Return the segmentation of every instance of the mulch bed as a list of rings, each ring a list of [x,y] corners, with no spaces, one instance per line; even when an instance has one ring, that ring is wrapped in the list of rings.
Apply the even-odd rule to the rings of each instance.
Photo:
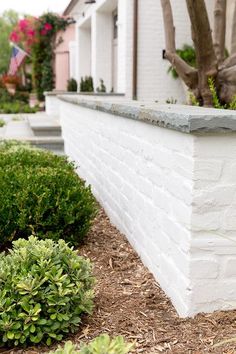
[[[103,210],[101,209],[92,229],[88,236],[85,245],[81,247],[80,253],[94,261],[94,274],[97,279],[95,303],[95,307],[93,315],[84,319],[83,326],[77,335],[71,339],[75,342],[84,341],[86,342],[104,332],[108,333],[112,336],[123,335],[127,340],[136,342],[134,353],[156,354],[161,353],[197,354],[202,353],[225,353],[229,354],[236,353],[236,343],[225,345],[217,349],[213,349],[212,345],[228,338],[236,337],[236,311],[222,312],[217,312],[213,314],[199,315],[192,319],[180,319],[171,303],[148,270],[144,267],[139,258],[127,241],[110,222]],[[6,351],[3,353],[40,353],[44,352],[43,348],[33,349],[25,351]]]

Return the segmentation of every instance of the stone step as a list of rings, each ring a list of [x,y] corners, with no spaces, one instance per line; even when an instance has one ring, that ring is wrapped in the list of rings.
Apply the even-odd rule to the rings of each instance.
[[[58,136],[57,137],[61,136],[62,132],[61,127],[57,121],[55,120],[45,118],[41,117],[43,118],[28,118],[29,124],[35,136],[40,137]]]
[[[31,145],[41,149],[43,149],[51,151],[59,155],[63,155],[64,153],[64,140],[60,137],[55,137],[49,136],[51,137],[39,137],[29,138],[24,141],[26,141],[30,143]]]
[[[61,128],[56,118],[56,117],[51,118],[43,114],[38,115],[28,115],[23,119],[18,121],[16,120],[10,120],[8,123],[0,133],[0,138],[8,140],[12,139],[30,143],[31,145],[36,147],[54,152],[55,154],[62,155],[64,154],[64,141],[61,135]]]

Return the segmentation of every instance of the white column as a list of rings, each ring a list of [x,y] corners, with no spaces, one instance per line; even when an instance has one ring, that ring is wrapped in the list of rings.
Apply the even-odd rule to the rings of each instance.
[[[92,37],[92,74],[94,81],[94,86],[95,90],[100,84],[100,79],[103,80],[107,90],[107,92],[110,92],[112,88],[112,12],[102,12],[98,11],[92,15],[92,31],[91,29]]]
[[[118,0],[118,92],[121,93],[125,93],[126,89],[126,44],[127,28],[126,24],[127,14],[127,9],[126,0]]]

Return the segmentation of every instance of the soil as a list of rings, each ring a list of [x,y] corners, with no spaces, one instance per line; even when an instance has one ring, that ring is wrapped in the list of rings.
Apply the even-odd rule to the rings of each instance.
[[[236,338],[236,311],[218,312],[211,314],[201,314],[192,319],[180,319],[171,303],[151,274],[143,265],[140,259],[123,235],[112,225],[102,208],[87,239],[86,244],[81,247],[80,254],[90,258],[94,264],[94,274],[97,278],[94,314],[84,319],[83,326],[75,337],[70,338],[75,342],[87,342],[102,333],[108,333],[112,336],[122,335],[130,342],[136,342],[133,353],[155,354],[162,353],[193,354],[208,353],[224,353],[231,354],[236,353],[236,343],[226,344],[218,348],[213,348],[213,345],[227,339]],[[26,351],[19,350],[9,351],[3,351],[2,353],[34,354],[43,353],[45,348],[30,348]]]

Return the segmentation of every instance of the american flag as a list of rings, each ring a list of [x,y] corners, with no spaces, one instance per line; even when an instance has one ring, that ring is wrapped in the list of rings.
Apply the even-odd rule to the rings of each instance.
[[[9,69],[8,74],[9,75],[14,75],[17,73],[18,69],[21,65],[24,60],[28,54],[24,51],[18,47],[14,46],[13,45],[12,52]]]

